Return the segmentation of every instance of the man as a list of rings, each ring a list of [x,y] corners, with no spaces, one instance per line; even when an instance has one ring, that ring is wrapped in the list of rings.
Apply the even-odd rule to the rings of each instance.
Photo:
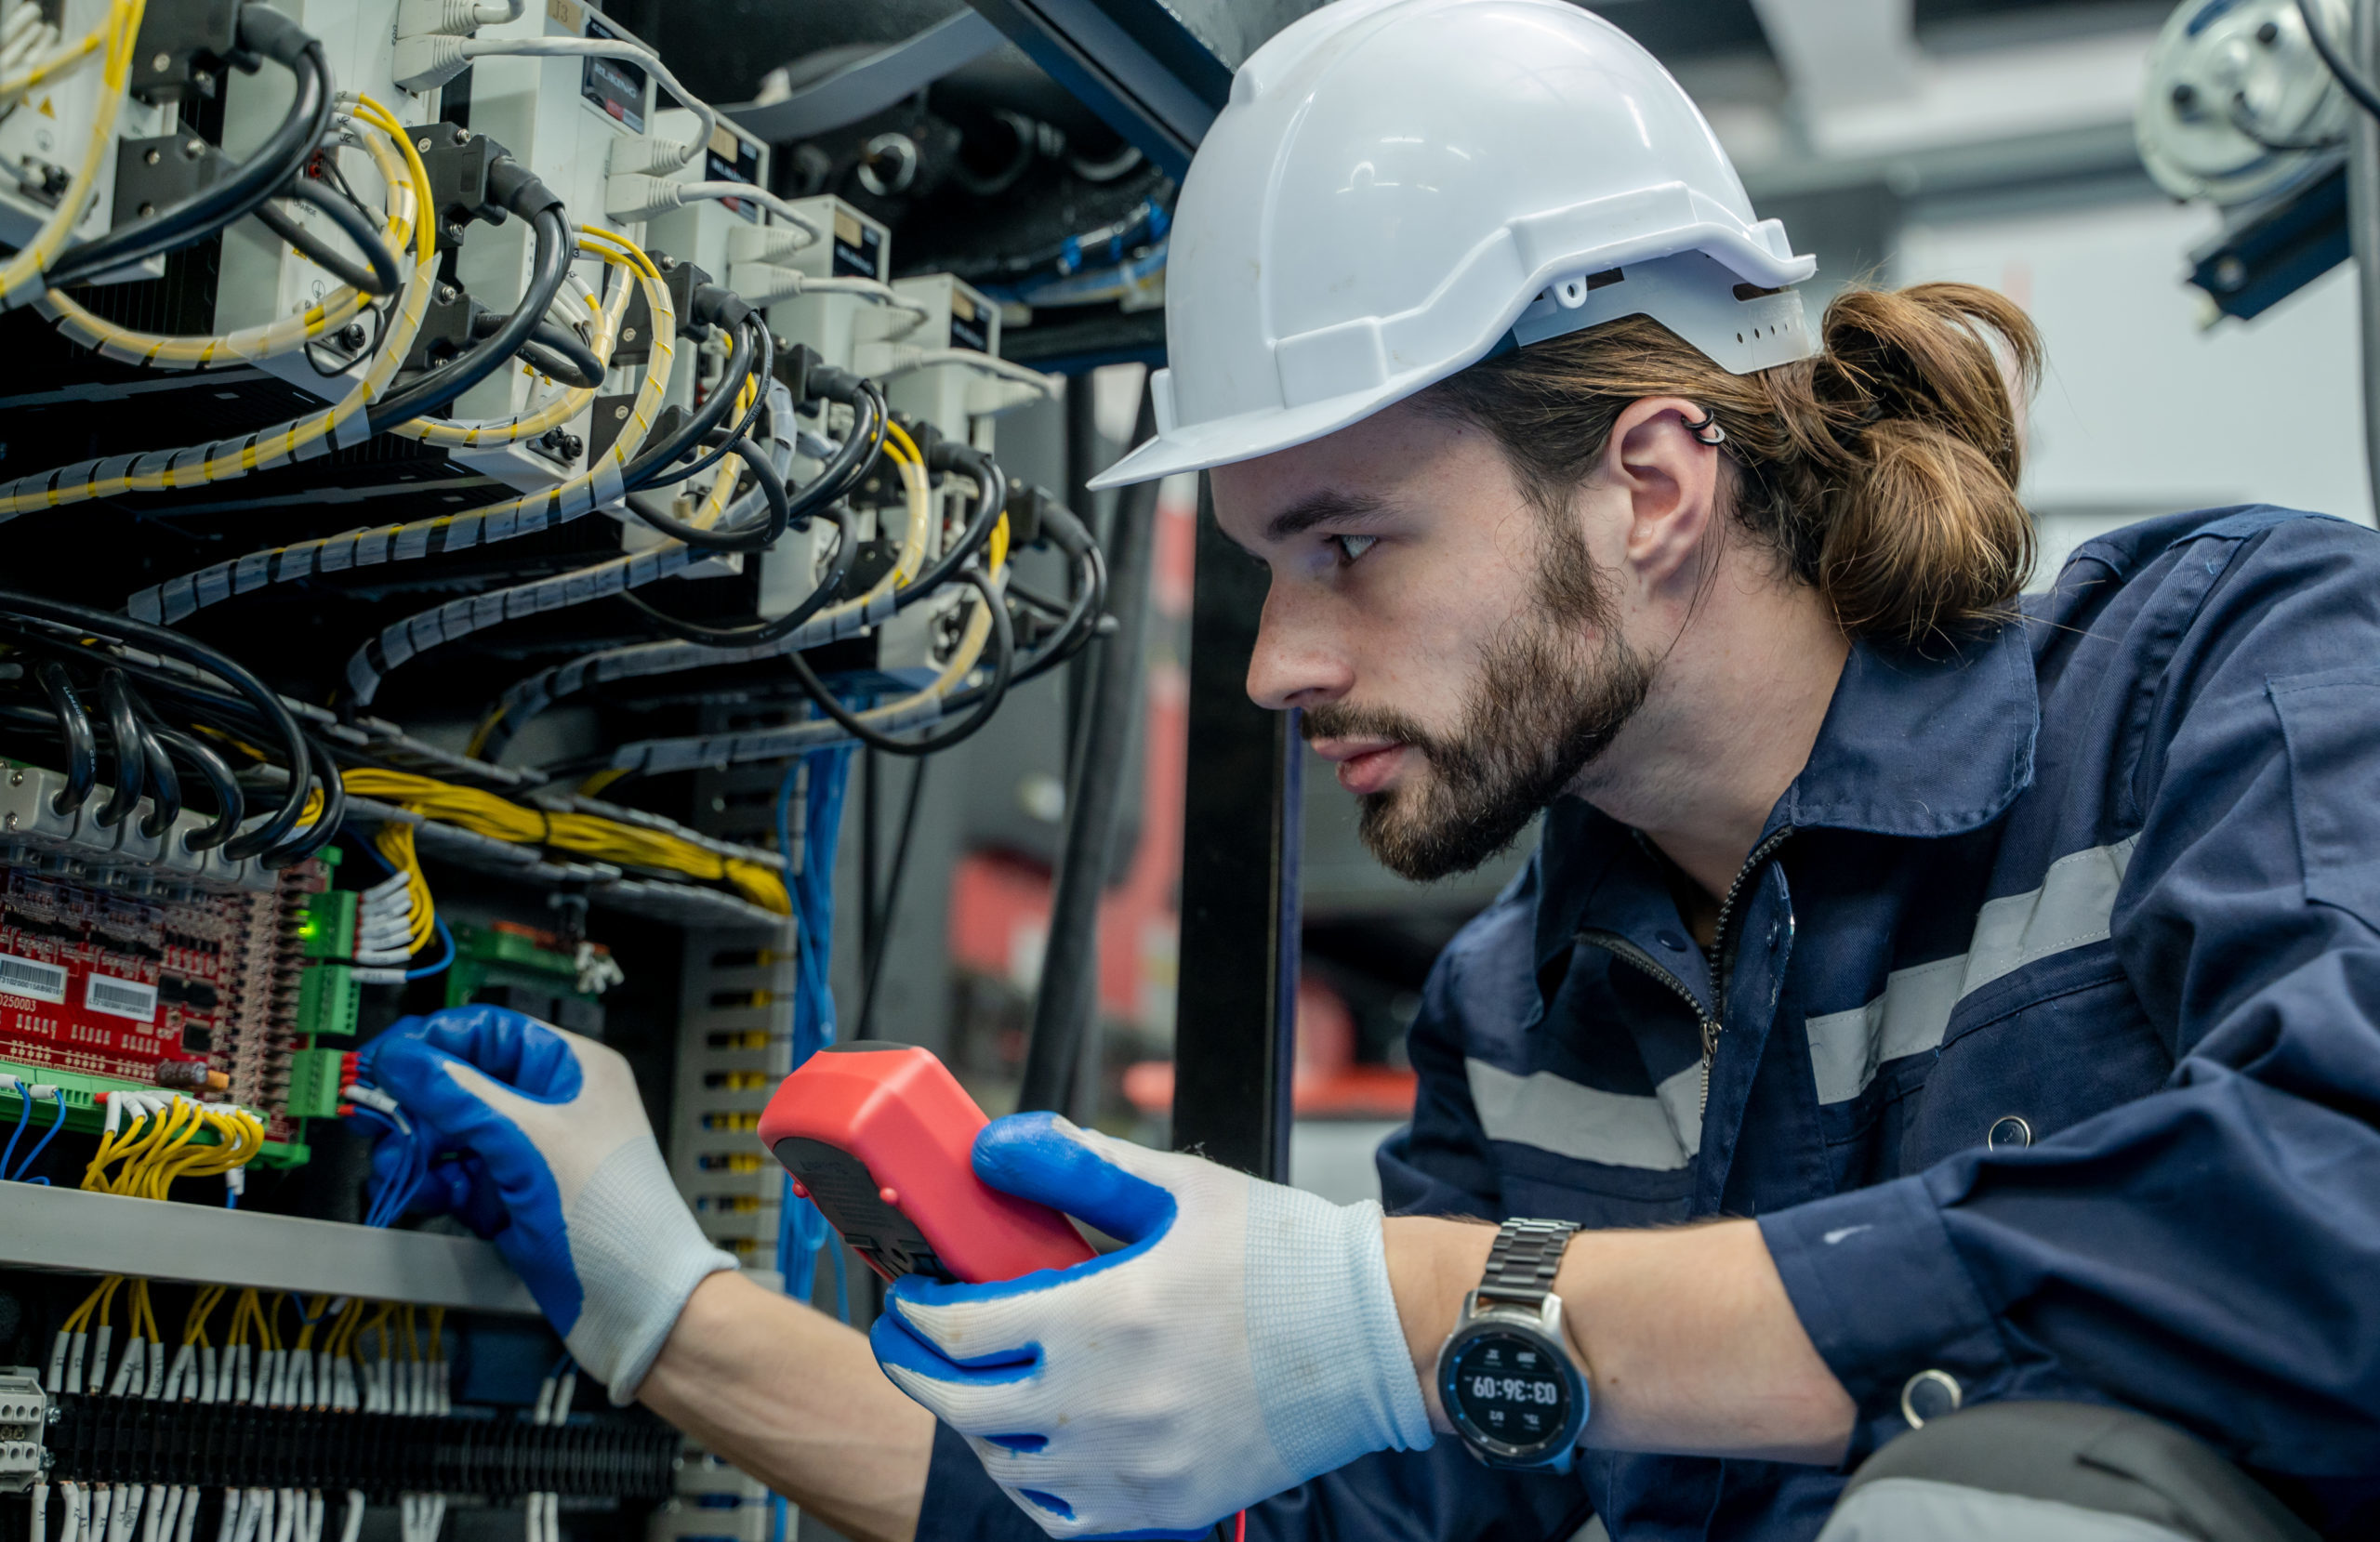
[[[587,1367],[856,1536],[1195,1535],[1243,1507],[1253,1535],[1461,1538],[1811,1536],[1860,1459],[1919,1427],[1982,1429],[1996,1404],[2021,1416],[1993,1468],[2031,1536],[2153,1534],[2054,1530],[2097,1491],[2195,1456],[2100,1409],[2135,1408],[2211,1442],[2337,1536],[2366,1526],[2380,1459],[2380,863],[2371,856],[2380,548],[2352,526],[2258,507],[2154,521],[2083,547],[2045,599],[2009,603],[2031,560],[2009,383],[2038,363],[2031,329],[2007,301],[1962,286],[1843,296],[1815,335],[1791,288],[1812,266],[1752,212],[1700,115],[1650,59],[1606,23],[1554,0],[1344,0],[1295,24],[1248,61],[1184,187],[1176,218],[1159,435],[1109,480],[1211,467],[1218,519],[1274,574],[1249,687],[1264,705],[1292,708],[1363,804],[1373,850],[1416,877],[1474,864],[1547,811],[1536,860],[1440,959],[1410,1046],[1422,1084],[1413,1123],[1381,1153],[1389,1219],[1034,1117],[997,1123],[975,1151],[986,1181],[1071,1212],[1127,1245],[1090,1265],[989,1287],[901,1283],[867,1351],[842,1327],[722,1272],[674,1197],[617,1057],[503,1013],[445,1014],[375,1044],[368,1069],[452,1150],[430,1190],[497,1236]],[[2244,1483],[2223,1535],[2287,1534]]]

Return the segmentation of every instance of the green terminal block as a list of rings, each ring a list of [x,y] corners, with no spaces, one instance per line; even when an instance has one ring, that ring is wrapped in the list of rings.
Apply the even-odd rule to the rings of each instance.
[[[346,959],[353,955],[356,931],[359,895],[353,890],[327,890],[309,896],[298,933],[304,956],[314,959]]]
[[[320,963],[307,966],[301,973],[297,1032],[323,1037],[351,1037],[357,1033],[361,987],[352,978],[351,967],[343,963]]]
[[[299,1118],[333,1117],[340,1101],[343,1051],[332,1048],[316,1048],[296,1051],[291,1060],[287,1112]]]
[[[103,1098],[108,1091],[142,1086],[135,1082],[68,1072],[0,1059],[0,1071],[15,1074],[24,1083],[56,1086],[63,1092],[66,1127],[76,1133],[98,1133],[104,1125]],[[284,1168],[304,1165],[310,1159],[311,1148],[302,1142],[268,1140],[252,1164],[259,1168]],[[46,1096],[33,1101],[26,1121],[36,1137],[57,1114],[58,1103]],[[13,1128],[24,1099],[22,1092],[0,1088],[0,1124]],[[213,1136],[202,1132],[196,1139],[202,1144],[212,1144]]]

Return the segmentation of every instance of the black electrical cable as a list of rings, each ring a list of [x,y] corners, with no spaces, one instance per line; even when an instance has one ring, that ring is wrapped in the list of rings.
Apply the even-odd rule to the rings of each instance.
[[[161,838],[170,831],[183,810],[183,797],[180,783],[165,746],[157,736],[157,725],[144,716],[137,721],[147,761],[151,788],[152,813],[139,826],[141,834],[152,840]]]
[[[885,881],[882,899],[872,929],[873,947],[867,959],[855,1038],[869,1039],[872,1033],[882,966],[890,950],[889,940],[920,809],[922,788],[932,761],[920,758],[915,766],[906,793],[891,870]]]
[[[2380,93],[2363,74],[2343,58],[2320,20],[2316,16],[2313,0],[2297,0],[2297,8],[2310,41],[2325,65],[2346,91],[2365,112],[2380,117]]]
[[[784,484],[760,448],[747,440],[736,439],[727,447],[742,458],[744,468],[753,477],[769,506],[770,515],[764,523],[723,529],[706,529],[648,508],[631,498],[626,505],[638,520],[689,547],[704,550],[745,553],[764,551],[774,546],[788,527],[790,506]]]
[[[836,505],[829,512],[838,523],[839,540],[827,572],[803,600],[785,615],[759,623],[731,627],[712,627],[686,621],[664,612],[633,593],[623,593],[623,599],[677,639],[705,646],[736,648],[765,644],[790,636],[840,593],[861,546],[857,534],[857,517],[846,505]]]
[[[1095,547],[1078,558],[1086,568],[1081,592],[1057,629],[1033,660],[1017,671],[1016,684],[1030,680],[1077,655],[1095,634],[1105,587],[1104,560]]]
[[[214,824],[187,837],[182,844],[188,851],[202,852],[225,843],[234,835],[245,813],[245,797],[227,761],[195,737],[165,726],[152,724],[150,731],[154,740],[195,768],[215,799],[219,812]]]
[[[266,865],[276,868],[289,866],[307,860],[337,836],[344,819],[347,799],[340,773],[329,751],[311,735],[302,735],[311,764],[309,771],[301,772],[298,781],[301,788],[312,782],[320,782],[324,800],[320,816],[309,826],[266,854]]]
[[[519,303],[495,333],[443,367],[426,374],[370,406],[366,428],[374,435],[444,406],[504,365],[533,334],[561,288],[569,270],[573,244],[560,209],[549,206],[536,209],[531,219],[536,246],[531,274]]]
[[[90,717],[78,697],[64,666],[56,661],[45,661],[35,669],[35,677],[54,708],[67,745],[66,785],[53,798],[52,812],[70,817],[83,806],[96,784],[97,766],[96,735]]]
[[[240,46],[289,67],[296,81],[291,111],[258,152],[225,177],[186,199],[63,254],[45,273],[45,283],[60,288],[203,240],[261,206],[308,165],[331,125],[335,87],[321,46],[284,17],[262,5],[248,5],[240,9]]]
[[[744,325],[758,337],[752,367],[745,376],[734,376],[733,353],[714,393],[738,397],[747,377],[755,387],[752,402],[737,424],[727,431],[728,440],[748,436],[767,403],[767,386],[774,370],[774,335],[756,316]],[[713,465],[727,453],[726,442],[713,434],[704,442],[711,445],[709,452],[686,467],[672,467],[664,473],[648,478],[639,485],[648,488],[679,483]]]
[[[99,698],[110,726],[112,771],[113,781],[111,796],[94,816],[95,823],[102,828],[114,829],[138,809],[146,778],[147,743],[139,726],[126,679],[123,672],[111,666],[100,673]]]
[[[529,339],[517,350],[523,361],[563,385],[588,389],[601,387],[605,372],[605,365],[586,340],[571,330],[547,318],[539,318]],[[472,326],[474,337],[490,336],[506,323],[506,316],[483,310],[473,316]]]
[[[863,382],[866,389],[854,393],[853,424],[841,445],[809,485],[799,491],[793,511],[798,519],[843,496],[859,480],[879,454],[889,435],[891,414],[879,389],[872,382]]]
[[[258,717],[282,743],[286,761],[301,770],[283,805],[265,824],[226,844],[225,857],[238,861],[268,850],[294,825],[302,811],[305,791],[301,775],[307,754],[298,721],[278,697],[243,666],[220,652],[171,629],[47,597],[0,588],[0,613],[32,618],[83,633],[112,638],[189,664],[227,683],[255,705]]]
[[[548,319],[539,322],[529,343],[522,345],[522,356],[557,382],[578,389],[594,390],[602,386],[607,370],[602,360],[576,331]]]
[[[1007,476],[991,455],[967,447],[951,447],[947,455],[953,465],[968,471],[977,483],[977,506],[960,537],[896,597],[896,609],[906,608],[923,600],[985,545],[1005,510]]]
[[[995,652],[994,678],[968,718],[948,731],[912,741],[898,739],[874,727],[854,714],[831,693],[799,652],[786,655],[797,682],[824,713],[861,744],[892,754],[913,757],[938,753],[976,733],[998,707],[1013,679],[1014,651],[1013,633],[1004,604],[991,583],[979,570],[970,569],[962,575],[990,608]]]
[[[325,244],[319,235],[281,210],[271,199],[256,209],[256,217],[306,257],[353,288],[378,298],[393,295],[403,286],[403,275],[397,258],[382,239],[377,224],[364,217],[332,189],[302,173],[279,195],[304,202],[324,211],[363,254],[364,264]]]
[[[740,383],[749,372],[754,351],[750,326],[739,325],[735,330],[730,355],[721,376],[721,385],[669,435],[658,444],[648,444],[622,468],[622,484],[630,491],[644,487],[685,453],[702,443],[733,407],[736,391],[728,382]]]

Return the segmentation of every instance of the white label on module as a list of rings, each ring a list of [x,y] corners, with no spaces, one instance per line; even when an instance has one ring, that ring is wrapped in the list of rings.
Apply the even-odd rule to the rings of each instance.
[[[66,999],[67,970],[62,966],[0,954],[0,993],[17,995],[62,1005]]]
[[[86,1008],[92,1011],[149,1022],[154,1020],[158,999],[157,987],[139,982],[96,974],[86,976]]]

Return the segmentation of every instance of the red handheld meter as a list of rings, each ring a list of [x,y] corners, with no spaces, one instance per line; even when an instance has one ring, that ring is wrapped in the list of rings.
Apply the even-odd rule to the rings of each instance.
[[[812,1200],[850,1245],[888,1281],[914,1272],[945,1281],[985,1283],[1086,1261],[1096,1256],[1062,1213],[994,1190],[975,1176],[971,1164],[972,1144],[988,1119],[931,1050],[885,1041],[860,1040],[826,1047],[783,1081],[759,1121],[760,1139],[794,1177],[796,1193]]]

